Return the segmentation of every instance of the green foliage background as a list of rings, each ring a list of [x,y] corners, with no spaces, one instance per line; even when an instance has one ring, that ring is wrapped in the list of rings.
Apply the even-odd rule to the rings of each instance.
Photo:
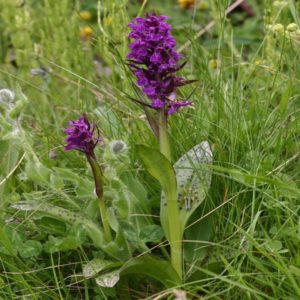
[[[109,140],[122,139],[128,144],[128,155],[123,157],[121,164],[103,147],[98,147],[98,156],[103,155],[112,171],[109,194],[125,217],[130,209],[124,203],[126,196],[119,194],[120,185],[125,186],[153,215],[158,216],[160,193],[158,183],[145,172],[135,150],[136,143],[158,146],[142,112],[126,95],[138,96],[124,62],[128,49],[128,24],[132,17],[153,10],[170,16],[179,48],[190,40],[192,45],[185,46],[182,52],[187,63],[180,73],[188,79],[198,79],[196,85],[183,87],[179,96],[186,99],[192,92],[193,108],[185,109],[169,120],[173,161],[197,144],[207,139],[212,147],[214,160],[212,182],[205,208],[196,216],[196,220],[205,220],[203,227],[209,237],[198,246],[208,248],[211,255],[204,260],[188,283],[177,288],[187,291],[188,299],[262,299],[300,299],[300,227],[299,212],[300,186],[299,149],[300,127],[299,2],[290,0],[280,7],[281,1],[247,1],[252,7],[255,16],[249,18],[241,11],[226,17],[224,12],[231,2],[227,0],[208,0],[208,10],[201,10],[197,5],[189,10],[181,9],[176,1],[135,1],[121,0],[115,1],[27,0],[0,0],[0,88],[9,88],[16,92],[15,107],[8,107],[1,102],[0,138],[0,298],[6,299],[127,299],[126,282],[121,281],[118,288],[104,288],[81,276],[82,266],[92,259],[103,259],[104,253],[96,248],[93,233],[87,234],[83,224],[71,221],[78,215],[97,222],[97,214],[93,197],[93,181],[83,156],[74,152],[63,152],[64,131],[67,122],[85,112],[98,124],[107,144]],[[166,290],[155,280],[146,280],[141,274],[129,277],[130,294],[133,299],[153,299],[160,296],[174,298],[173,290]],[[69,212],[56,219],[44,213],[41,208],[26,212],[13,208],[14,203],[25,200],[61,207]],[[150,234],[146,232],[134,240],[132,228],[128,228],[126,238],[135,241],[137,251],[142,252]],[[214,27],[197,39],[192,38],[210,21],[215,21]],[[90,38],[80,38],[80,28],[90,26],[94,32]],[[155,226],[150,242],[161,242],[161,234]],[[92,19],[86,22],[79,15],[83,9],[91,12]],[[286,27],[291,23],[298,25],[298,32],[290,33]],[[33,76],[32,69],[44,69],[43,76]],[[124,249],[124,260],[131,255]]]

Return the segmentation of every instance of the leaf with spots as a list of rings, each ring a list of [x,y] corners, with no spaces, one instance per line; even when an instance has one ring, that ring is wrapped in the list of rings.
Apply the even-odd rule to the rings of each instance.
[[[23,211],[32,211],[32,212],[50,216],[57,219],[61,220],[72,225],[73,224],[78,223],[83,225],[92,241],[93,241],[96,247],[103,247],[103,233],[99,228],[97,224],[87,218],[86,218],[78,213],[73,212],[67,209],[46,203],[42,203],[34,201],[20,201],[20,202],[13,204],[12,207],[18,210]]]

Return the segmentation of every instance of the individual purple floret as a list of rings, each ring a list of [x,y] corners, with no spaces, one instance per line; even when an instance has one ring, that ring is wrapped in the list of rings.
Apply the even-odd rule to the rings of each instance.
[[[145,18],[136,18],[129,25],[131,31],[128,37],[135,40],[128,46],[131,50],[127,57],[130,62],[130,66],[137,79],[138,84],[151,101],[154,109],[166,108],[168,115],[176,112],[180,107],[190,105],[192,102],[184,101],[175,101],[177,87],[185,85],[190,82],[174,74],[179,69],[178,62],[181,57],[179,53],[175,50],[176,42],[171,33],[171,26],[165,21],[169,18],[165,16],[158,16],[154,13],[150,15],[148,13]]]
[[[68,144],[64,147],[66,151],[73,150],[73,149],[81,151],[89,155],[93,155],[93,151],[99,139],[94,141],[93,137],[95,126],[90,124],[86,116],[81,116],[78,120],[69,122],[69,127],[64,130],[67,135],[65,142]]]

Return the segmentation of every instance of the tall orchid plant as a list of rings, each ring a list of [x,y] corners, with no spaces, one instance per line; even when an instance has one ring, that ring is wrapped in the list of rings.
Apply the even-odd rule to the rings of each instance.
[[[151,102],[150,106],[158,112],[156,116],[160,148],[160,152],[171,162],[171,154],[167,128],[167,123],[168,117],[178,111],[181,107],[190,106],[193,102],[177,100],[177,88],[191,82],[175,74],[182,66],[178,65],[181,55],[175,50],[176,42],[171,33],[171,26],[165,21],[169,18],[165,16],[158,16],[155,13],[151,14],[147,14],[145,18],[137,17],[128,25],[131,29],[129,36],[134,41],[128,46],[131,50],[127,56],[130,67],[137,80],[137,83]],[[167,198],[168,226],[169,235],[168,237],[171,249],[171,262],[180,277],[182,277],[182,229],[180,228],[179,211],[177,205],[177,201],[176,180],[171,189],[170,193],[165,192]]]

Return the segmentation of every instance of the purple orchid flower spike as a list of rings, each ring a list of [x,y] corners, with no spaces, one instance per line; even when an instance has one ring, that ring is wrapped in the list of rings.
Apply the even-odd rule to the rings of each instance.
[[[96,139],[93,137],[96,126],[90,124],[86,116],[81,116],[78,120],[69,122],[70,127],[65,129],[65,133],[67,134],[65,150],[68,151],[75,149],[85,153],[90,156],[94,156],[93,151],[100,139],[99,137]]]
[[[175,50],[176,42],[171,33],[172,27],[165,21],[169,18],[166,16],[158,16],[154,13],[152,14],[147,14],[145,18],[136,18],[129,25],[131,31],[128,37],[135,40],[128,46],[131,50],[127,57],[131,69],[137,79],[137,83],[150,100],[152,108],[157,110],[164,109],[169,116],[182,107],[192,105],[191,101],[181,101],[170,99],[170,95],[176,96],[176,88],[195,81],[189,81],[174,74],[185,65],[178,66],[178,62],[182,56]]]
[[[99,141],[101,140],[99,137],[99,131],[95,124],[90,124],[86,116],[84,115],[75,121],[69,121],[69,127],[64,130],[67,136],[65,140],[66,143],[65,148],[66,151],[77,150],[86,154],[87,161],[90,165],[93,174],[95,186],[95,193],[98,199],[98,203],[104,232],[104,237],[107,242],[112,241],[112,236],[107,214],[106,209],[106,205],[103,196],[103,173],[101,167],[98,163],[94,151],[94,149]],[[94,139],[94,133],[97,128],[98,137]]]

